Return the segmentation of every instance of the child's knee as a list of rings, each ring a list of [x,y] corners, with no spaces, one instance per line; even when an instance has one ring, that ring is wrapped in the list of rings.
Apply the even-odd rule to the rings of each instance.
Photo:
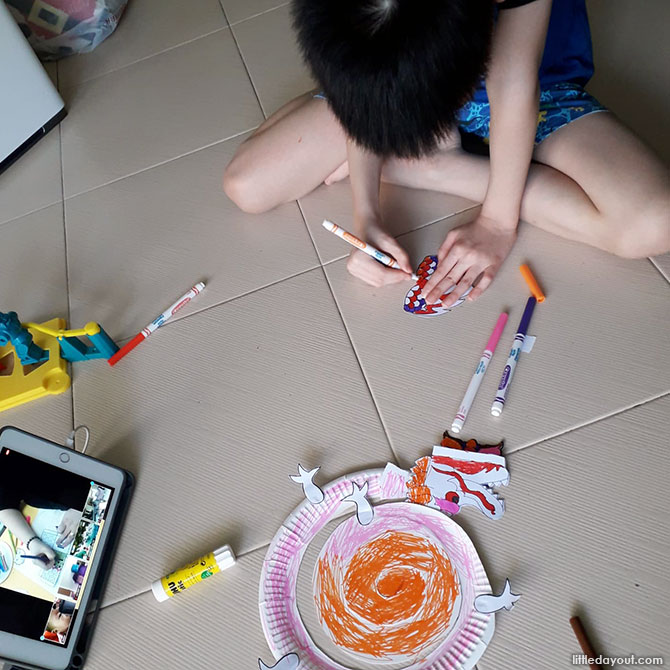
[[[619,224],[613,251],[616,255],[626,258],[641,258],[660,255],[670,251],[670,193],[662,196],[631,213],[627,220],[622,220]]]
[[[235,156],[224,172],[223,179],[223,189],[229,199],[237,205],[243,212],[255,214],[264,212],[270,209],[260,196],[261,191],[253,170],[244,161]]]

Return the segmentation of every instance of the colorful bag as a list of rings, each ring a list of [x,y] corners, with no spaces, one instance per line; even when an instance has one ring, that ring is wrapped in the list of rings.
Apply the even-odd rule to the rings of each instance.
[[[49,0],[6,0],[7,5],[22,31],[41,60],[57,60],[74,54],[92,51],[96,47],[114,31],[129,0]]]

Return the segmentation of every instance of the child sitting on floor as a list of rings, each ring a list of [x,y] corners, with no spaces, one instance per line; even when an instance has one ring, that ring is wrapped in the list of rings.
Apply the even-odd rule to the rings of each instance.
[[[457,287],[443,302],[448,307],[479,278],[468,299],[474,300],[488,287],[514,244],[519,218],[550,232],[632,259],[670,251],[670,193],[667,170],[654,154],[583,88],[593,73],[590,35],[584,0],[403,0],[293,0],[294,21],[303,54],[320,86],[317,93],[304,94],[275,113],[240,147],[224,175],[225,193],[246,212],[263,212],[350,175],[354,209],[354,233],[396,258],[402,270],[387,269],[360,251],[352,251],[347,268],[354,275],[375,286],[409,279],[411,269],[407,253],[384,229],[379,204],[380,181],[460,195],[483,203],[476,220],[450,230],[438,252],[439,265],[423,292],[428,302],[435,302],[450,285]]]

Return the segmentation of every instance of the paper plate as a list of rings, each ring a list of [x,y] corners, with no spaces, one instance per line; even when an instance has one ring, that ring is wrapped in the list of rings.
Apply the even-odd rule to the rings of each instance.
[[[273,539],[264,561],[259,590],[260,617],[268,644],[276,660],[290,653],[299,654],[299,670],[350,670],[355,667],[357,658],[381,667],[386,664],[413,670],[467,670],[474,667],[494,633],[494,615],[478,613],[474,608],[475,597],[491,592],[489,581],[474,546],[463,529],[442,512],[418,504],[385,500],[381,487],[382,469],[346,476],[324,487],[324,502],[314,505],[305,500],[288,518]],[[314,607],[330,639],[352,659],[352,666],[330,658],[313,640],[300,615],[296,591],[301,562],[308,546],[329,521],[353,511],[352,504],[341,501],[352,492],[353,481],[359,486],[368,483],[368,499],[375,504],[373,521],[367,526],[361,526],[354,515],[343,521],[330,535],[319,556],[316,567]],[[358,632],[363,631],[364,644],[351,643],[352,636],[337,635],[336,617],[326,621],[333,597],[345,599],[340,605],[347,613],[347,629],[355,620]],[[351,576],[362,575],[359,562],[374,554],[379,559],[357,590],[351,587]],[[402,645],[403,633],[417,635],[418,644]],[[331,586],[324,605],[318,603],[325,596],[323,575]],[[377,607],[360,606],[365,598],[377,600]],[[442,580],[431,579],[429,572],[441,569]],[[412,589],[421,591],[425,597],[407,596]],[[439,611],[443,617],[428,625]],[[403,550],[393,554],[394,544]],[[387,606],[383,612],[379,606],[383,601]],[[406,607],[402,615],[397,606]]]
[[[0,541],[0,554],[4,559],[8,569],[7,571],[2,571],[0,568],[0,585],[7,579],[8,579],[11,573],[14,561],[14,557],[12,549],[4,542]]]

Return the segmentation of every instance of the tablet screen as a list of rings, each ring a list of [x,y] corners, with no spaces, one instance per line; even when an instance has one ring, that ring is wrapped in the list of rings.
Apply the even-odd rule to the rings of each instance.
[[[85,592],[114,489],[17,452],[2,447],[0,451],[0,630],[46,644],[66,646]]]

